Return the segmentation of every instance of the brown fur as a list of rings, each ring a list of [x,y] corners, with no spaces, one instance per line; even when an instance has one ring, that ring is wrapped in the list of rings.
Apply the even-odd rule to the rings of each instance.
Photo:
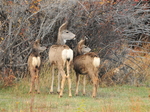
[[[35,58],[39,57],[40,61],[41,61],[40,57],[41,59],[40,53],[41,49],[38,48],[42,48],[40,46],[40,40],[36,40],[38,41],[35,41],[33,45],[33,49],[30,55],[29,56],[28,60],[27,64],[28,62],[28,67],[31,77],[31,82],[29,94],[30,93],[33,91],[34,87],[36,91],[37,89],[37,93],[40,93],[39,86],[39,75],[40,67],[41,63],[39,61],[39,64],[33,64],[33,58]],[[43,50],[47,49],[43,47]]]
[[[99,58],[98,55],[93,52],[91,52],[81,55],[76,56],[73,60],[74,70],[75,70],[77,79],[76,80],[76,95],[78,95],[78,90],[79,80],[79,76],[80,74],[84,75],[84,80],[83,84],[84,84],[83,94],[85,94],[85,78],[87,74],[91,79],[93,83],[93,90],[92,97],[96,97],[97,90],[99,81],[98,77],[99,67],[95,67],[93,64],[93,61],[95,57]]]
[[[56,64],[54,65],[62,64],[64,67],[65,62],[64,64],[61,56],[63,54],[61,54],[64,49],[71,49],[66,45],[52,45],[50,49],[51,53],[51,58],[49,59],[51,64]],[[59,61],[58,62],[58,60],[59,60]]]
[[[63,91],[66,78],[68,80],[69,90],[69,96],[72,96],[71,91],[71,81],[69,73],[70,75],[70,64],[72,60],[73,56],[73,52],[66,44],[65,46],[65,41],[68,40],[70,40],[74,38],[75,36],[74,34],[66,29],[67,23],[67,22],[63,24],[62,24],[59,29],[57,41],[56,45],[52,45],[50,48],[49,53],[49,57],[50,63],[52,67],[52,82],[51,86],[50,93],[53,93],[53,89],[54,77],[54,69],[57,68],[58,70],[58,85],[57,92],[59,93],[59,97],[62,97],[63,95]],[[65,54],[66,53],[62,54],[63,51],[64,53],[64,50],[67,51],[71,52],[72,56],[68,57],[70,58],[65,57],[61,57],[64,56]],[[61,88],[60,85],[60,74],[62,77],[61,84]],[[66,74],[64,68],[66,67],[67,71],[66,72],[67,72]]]

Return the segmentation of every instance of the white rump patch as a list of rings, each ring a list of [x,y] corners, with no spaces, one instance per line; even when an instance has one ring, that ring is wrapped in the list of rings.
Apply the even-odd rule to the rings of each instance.
[[[96,68],[97,67],[100,65],[100,58],[98,57],[94,57],[93,64]]]
[[[72,60],[73,58],[73,50],[69,49],[64,49],[62,52],[62,58],[64,61],[64,63],[67,59]]]
[[[40,57],[32,57],[32,65],[34,66],[38,66],[39,67],[41,63]]]

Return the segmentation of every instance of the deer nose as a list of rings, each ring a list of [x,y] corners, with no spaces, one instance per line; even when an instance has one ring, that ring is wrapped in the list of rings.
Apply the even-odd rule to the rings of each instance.
[[[76,34],[73,39],[74,40],[76,40]]]

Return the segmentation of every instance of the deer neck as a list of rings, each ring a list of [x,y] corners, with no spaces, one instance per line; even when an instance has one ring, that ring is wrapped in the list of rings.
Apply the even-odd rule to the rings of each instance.
[[[58,45],[65,45],[66,41],[67,40],[63,39],[60,35],[58,35],[57,42]]]
[[[35,57],[39,56],[40,54],[38,50],[39,49],[33,48],[32,53]]]

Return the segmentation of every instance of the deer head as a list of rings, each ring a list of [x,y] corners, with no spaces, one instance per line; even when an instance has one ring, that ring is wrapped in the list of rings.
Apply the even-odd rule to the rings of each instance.
[[[87,53],[91,51],[91,49],[87,46],[85,44],[86,39],[85,41],[85,39],[81,39],[78,43],[78,44],[75,50],[75,56]]]
[[[38,39],[34,42],[33,47],[33,49],[37,50],[39,53],[44,51],[46,48],[47,47],[41,46],[40,39]]]
[[[66,22],[62,24],[59,29],[58,33],[57,44],[64,45],[68,39],[69,40],[75,39],[75,34],[74,34],[68,30],[67,29],[68,22]]]

